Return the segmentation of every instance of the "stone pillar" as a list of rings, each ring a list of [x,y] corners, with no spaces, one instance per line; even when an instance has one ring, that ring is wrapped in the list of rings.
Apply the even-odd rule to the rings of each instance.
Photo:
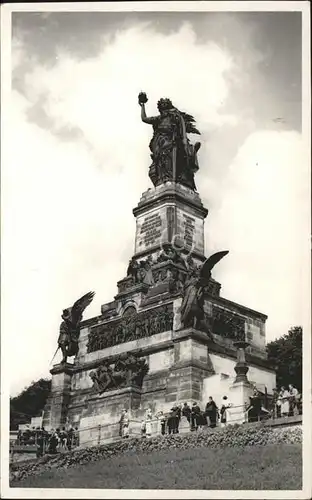
[[[234,368],[234,369],[236,373],[236,378],[234,382],[235,383],[241,382],[248,383],[247,374],[249,368],[246,362],[245,354],[245,350],[248,346],[249,344],[247,342],[243,341],[233,342],[234,347],[238,348],[237,349],[237,362]]]
[[[227,414],[227,422],[230,424],[240,424],[246,421],[246,407],[249,403],[249,397],[252,396],[253,388],[248,380],[247,375],[249,368],[246,362],[245,355],[245,350],[249,343],[242,341],[240,342],[235,342],[234,345],[237,349],[237,362],[234,368],[236,373],[236,377],[229,389],[231,408],[228,409]]]
[[[71,384],[71,380],[73,372],[73,365],[68,363],[61,363],[54,366],[50,371],[52,375],[51,392],[50,396],[49,396],[44,410],[43,421],[43,426],[47,429],[65,427],[70,396]]]
[[[209,356],[207,342],[208,344],[208,337],[206,333],[196,330],[193,328],[189,328],[173,332],[174,354],[174,362],[170,369],[166,384],[166,392],[165,399],[166,403],[182,403],[186,402],[190,403],[195,402],[200,403],[202,399],[202,393],[203,379],[213,374],[213,367]]]

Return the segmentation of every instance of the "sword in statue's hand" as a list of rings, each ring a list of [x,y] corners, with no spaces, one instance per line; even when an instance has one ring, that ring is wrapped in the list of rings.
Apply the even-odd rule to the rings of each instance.
[[[50,362],[50,366],[51,365],[57,353],[60,348],[60,346],[58,346],[55,352],[53,357],[52,358]]]

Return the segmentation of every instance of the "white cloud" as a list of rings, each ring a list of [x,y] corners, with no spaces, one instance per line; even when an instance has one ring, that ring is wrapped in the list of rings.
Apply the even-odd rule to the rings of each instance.
[[[267,339],[269,340],[284,334],[290,326],[303,321],[303,308],[308,306],[302,295],[306,272],[309,266],[305,252],[309,236],[309,189],[307,163],[300,134],[293,132],[259,131],[250,135],[240,149],[229,170],[228,175],[224,182],[223,202],[219,210],[212,214],[207,224],[207,241],[215,247],[230,249],[230,255],[224,260],[217,276],[223,285],[223,294],[232,300],[268,314]]]
[[[96,290],[96,296],[85,317],[99,314],[101,304],[113,299],[116,292],[116,281],[124,276],[127,260],[133,255],[135,226],[132,210],[145,190],[151,185],[147,174],[150,161],[148,147],[152,130],[140,122],[137,95],[143,89],[149,96],[148,113],[156,114],[156,102],[162,96],[172,97],[174,104],[194,115],[204,136],[214,127],[239,125],[240,117],[228,112],[226,104],[232,83],[244,69],[235,63],[231,55],[213,43],[198,44],[190,25],[185,25],[180,31],[166,36],[155,32],[149,25],[120,32],[109,46],[104,44],[96,57],[81,61],[60,51],[54,67],[36,63],[25,77],[25,98],[16,91],[12,93],[10,154],[4,165],[2,181],[4,190],[3,255],[6,265],[3,278],[6,287],[3,327],[11,339],[9,356],[16,361],[11,383],[12,391],[20,390],[24,384],[48,372],[48,364],[56,346],[61,310],[88,290]],[[301,226],[297,226],[298,204],[298,191],[304,196],[304,184],[294,188],[302,165],[299,161],[300,139],[295,133],[281,134],[259,131],[248,138],[227,172],[210,176],[206,147],[200,151],[201,172],[198,187],[208,207],[212,198],[221,198],[224,202],[207,218],[207,248],[229,248],[231,253],[216,275],[223,283],[224,295],[270,314],[274,327],[285,329],[298,317],[297,310],[289,307],[293,297],[292,280],[296,277],[298,245],[293,243],[296,234],[299,239]],[[27,120],[27,112],[37,103],[40,96],[44,98],[44,111],[53,122],[53,130],[46,130]],[[83,137],[67,142],[52,134],[65,127],[81,130]],[[23,58],[23,47],[17,41],[16,66]],[[277,248],[283,257],[271,255]],[[280,306],[277,300],[278,292],[281,296]]]

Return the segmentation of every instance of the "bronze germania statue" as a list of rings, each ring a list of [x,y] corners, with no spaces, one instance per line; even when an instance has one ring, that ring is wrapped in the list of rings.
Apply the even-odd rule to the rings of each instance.
[[[60,332],[58,340],[58,346],[57,351],[60,347],[63,355],[62,363],[66,363],[68,357],[77,355],[78,351],[78,344],[80,329],[80,325],[83,313],[86,308],[92,301],[95,294],[94,292],[89,292],[75,302],[72,307],[63,310],[62,318],[63,320],[60,326]]]
[[[170,99],[164,97],[158,101],[158,108],[160,115],[153,117],[147,117],[145,109],[145,104],[148,100],[146,94],[142,92],[138,96],[139,104],[141,107],[141,118],[143,122],[153,126],[154,134],[149,146],[151,151],[152,163],[149,170],[149,176],[155,187],[168,181],[180,183],[195,191],[194,174],[198,169],[197,152],[201,146],[200,142],[196,142],[193,146],[187,137],[187,133],[201,134],[195,127],[195,119],[190,115],[180,111],[174,107]]]

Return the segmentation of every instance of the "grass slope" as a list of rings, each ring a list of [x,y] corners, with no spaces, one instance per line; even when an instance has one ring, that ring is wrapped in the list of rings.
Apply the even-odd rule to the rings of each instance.
[[[193,489],[222,490],[240,489],[255,490],[259,489],[268,490],[300,490],[302,486],[302,449],[301,444],[278,444],[274,445],[240,447],[179,449],[161,450],[148,453],[129,451],[120,456],[63,469],[52,469],[35,476],[31,476],[11,484],[12,487],[27,488],[90,488],[113,489]]]

